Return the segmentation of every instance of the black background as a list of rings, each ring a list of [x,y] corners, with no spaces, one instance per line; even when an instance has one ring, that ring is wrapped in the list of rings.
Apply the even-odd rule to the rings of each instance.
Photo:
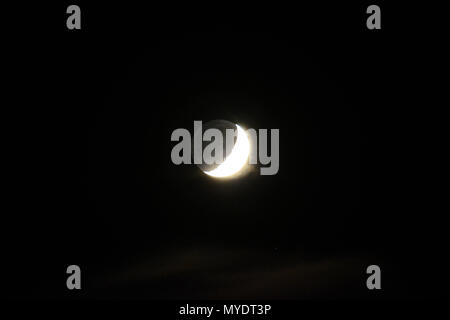
[[[422,46],[414,45],[413,37],[422,37],[421,30],[405,26],[397,17],[407,15],[404,7],[382,4],[382,30],[367,30],[365,10],[370,3],[353,4],[241,5],[149,5],[121,3],[97,5],[81,2],[82,30],[67,30],[65,11],[70,2],[48,7],[24,37],[12,38],[18,53],[9,61],[19,72],[12,81],[15,106],[7,110],[5,126],[12,126],[6,143],[11,147],[7,199],[12,203],[4,222],[6,248],[3,261],[6,296],[18,298],[282,299],[349,298],[377,299],[438,297],[443,269],[436,261],[441,259],[440,232],[422,188],[415,130],[424,126],[413,113],[410,102],[421,103],[416,90]],[[261,176],[256,173],[237,180],[221,182],[209,178],[195,166],[171,164],[171,132],[178,127],[193,130],[193,120],[227,119],[250,128],[280,128],[280,170],[276,176]],[[66,290],[66,268],[75,263],[82,269],[82,291]],[[366,268],[375,263],[382,269],[382,291],[366,290]]]

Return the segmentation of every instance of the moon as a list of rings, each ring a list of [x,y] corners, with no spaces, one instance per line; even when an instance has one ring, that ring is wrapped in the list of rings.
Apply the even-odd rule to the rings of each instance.
[[[240,126],[236,124],[237,130],[238,131],[237,136],[236,142],[231,152],[225,159],[221,164],[212,170],[204,172],[210,176],[217,178],[231,177],[240,171],[245,165],[249,157],[250,151],[250,143],[247,134]]]

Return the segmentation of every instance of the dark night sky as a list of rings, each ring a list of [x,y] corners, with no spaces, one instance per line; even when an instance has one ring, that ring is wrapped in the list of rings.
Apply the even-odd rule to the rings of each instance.
[[[183,299],[248,298],[402,298],[436,296],[441,269],[430,263],[441,250],[434,245],[434,222],[421,216],[426,205],[410,182],[409,165],[401,145],[402,125],[409,126],[407,108],[400,98],[409,84],[409,65],[413,58],[405,54],[408,37],[393,17],[400,10],[392,7],[383,9],[383,30],[371,32],[365,28],[365,5],[301,5],[295,8],[273,6],[257,8],[169,8],[153,5],[144,7],[120,5],[96,6],[82,2],[82,31],[72,33],[65,28],[65,3],[48,12],[44,27],[30,42],[37,50],[28,61],[32,90],[23,99],[29,103],[13,115],[22,114],[22,129],[16,138],[25,140],[26,154],[34,158],[33,164],[21,166],[11,192],[18,213],[10,218],[12,243],[6,252],[7,288],[13,297],[72,297],[65,287],[65,268],[72,263],[82,266],[84,288],[78,297],[124,297]],[[225,119],[252,128],[280,128],[280,170],[276,176],[250,175],[242,179],[220,182],[203,174],[195,165],[174,166],[170,158],[172,130],[180,127],[193,131],[193,120]],[[369,292],[365,286],[367,265],[378,264],[382,267],[382,292]],[[42,275],[31,288],[24,277],[33,261],[39,264],[31,269]],[[14,190],[22,190],[17,200]]]

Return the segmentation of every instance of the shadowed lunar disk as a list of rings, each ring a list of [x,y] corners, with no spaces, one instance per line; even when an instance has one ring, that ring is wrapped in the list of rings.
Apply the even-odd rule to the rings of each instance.
[[[210,176],[217,178],[224,178],[233,176],[236,174],[247,164],[250,151],[250,142],[244,129],[238,125],[226,120],[214,120],[203,124],[203,132],[211,128],[217,129],[222,133],[223,141],[222,147],[223,153],[223,159],[221,163],[217,164],[215,163],[211,164],[203,163],[197,165],[202,171]],[[227,151],[226,147],[227,143],[226,136],[227,138],[226,129],[232,129],[234,133],[234,139],[229,142],[232,147]],[[205,150],[205,147],[213,141],[203,141],[202,146],[202,150]],[[215,155],[213,151],[212,155]]]

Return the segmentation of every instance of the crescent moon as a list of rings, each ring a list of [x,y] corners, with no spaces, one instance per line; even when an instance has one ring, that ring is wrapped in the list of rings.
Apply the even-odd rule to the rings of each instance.
[[[246,133],[240,126],[236,124],[237,130],[238,130],[236,142],[230,154],[226,158],[219,166],[214,169],[210,171],[203,171],[208,175],[219,178],[232,176],[241,170],[247,162],[250,152],[250,143],[248,137]]]

